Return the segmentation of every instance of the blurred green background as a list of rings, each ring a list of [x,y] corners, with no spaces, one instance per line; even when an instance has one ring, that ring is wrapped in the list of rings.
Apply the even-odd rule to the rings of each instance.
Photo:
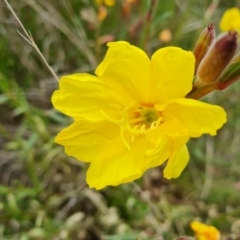
[[[135,182],[114,187],[109,187],[101,191],[90,190],[85,182],[85,173],[88,168],[87,164],[66,156],[62,147],[54,143],[54,138],[59,131],[70,123],[70,119],[53,109],[50,99],[52,92],[58,88],[57,83],[36,52],[16,31],[23,32],[3,0],[0,3],[0,240],[8,240],[66,240],[70,239],[83,240],[124,240],[145,239],[166,240],[185,235],[194,236],[188,224],[196,219],[215,226],[225,235],[240,232],[240,104],[240,82],[236,83],[223,92],[216,92],[205,97],[205,101],[223,106],[228,113],[228,121],[215,137],[204,136],[199,139],[190,141],[188,145],[191,155],[191,162],[179,178],[169,181],[163,178],[161,168],[150,169],[142,178]],[[170,45],[178,46],[191,51],[199,34],[208,23],[215,22],[219,34],[218,23],[224,11],[228,8],[240,5],[238,1],[182,0],[156,1],[150,25],[144,25],[144,20],[150,4],[150,0],[137,0],[132,4],[125,0],[117,0],[115,6],[99,6],[92,0],[8,0],[26,28],[30,31],[36,43],[46,59],[58,76],[75,72],[88,72],[92,73],[105,54],[107,41],[118,40],[126,40],[137,46],[141,46],[150,55],[158,48]],[[100,13],[106,15],[105,19],[99,19]]]

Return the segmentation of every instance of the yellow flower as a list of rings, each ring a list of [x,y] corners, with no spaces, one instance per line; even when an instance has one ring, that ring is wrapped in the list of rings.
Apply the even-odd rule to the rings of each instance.
[[[166,47],[155,52],[151,59],[140,49],[125,42],[121,41],[108,43],[109,49],[103,61],[96,70],[96,76],[84,73],[65,76],[60,79],[60,90],[54,92],[52,99],[54,107],[74,119],[74,123],[59,133],[55,141],[64,146],[67,154],[83,161],[91,163],[87,173],[87,181],[90,186],[100,189],[109,185],[113,186],[132,181],[140,177],[148,169],[161,165],[168,159],[167,165],[164,171],[164,176],[169,179],[178,177],[188,163],[189,156],[186,144],[190,137],[198,137],[205,133],[215,135],[217,130],[226,122],[226,114],[222,108],[195,100],[183,98],[192,88],[192,82],[194,70],[194,58],[193,54],[176,47]]]
[[[110,7],[114,6],[116,4],[115,0],[95,0],[98,5],[103,5],[104,4]]]
[[[190,224],[191,228],[195,233],[197,240],[220,240],[220,233],[215,227],[206,225],[196,221],[195,221]]]
[[[232,8],[230,9],[229,9],[224,13],[219,26],[221,31],[229,31],[234,30],[239,32],[240,30],[240,12],[238,8]]]

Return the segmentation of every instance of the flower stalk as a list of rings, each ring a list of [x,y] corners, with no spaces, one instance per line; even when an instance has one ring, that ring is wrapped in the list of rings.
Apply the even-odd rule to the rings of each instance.
[[[149,8],[145,17],[145,21],[142,34],[141,39],[140,46],[142,49],[146,49],[146,46],[149,35],[150,28],[151,22],[153,16],[153,12],[154,8],[156,5],[157,1],[155,0],[151,0]]]

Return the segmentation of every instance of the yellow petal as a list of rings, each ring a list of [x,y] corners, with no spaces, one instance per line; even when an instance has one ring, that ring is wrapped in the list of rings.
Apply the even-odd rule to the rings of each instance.
[[[153,143],[153,139],[154,137],[152,136],[146,139],[150,139],[153,144],[153,147],[149,148],[146,152],[147,157],[145,162],[144,163],[144,169],[147,170],[147,169],[162,165],[169,157],[171,153],[171,140],[166,135],[160,134],[155,139],[157,140]]]
[[[112,139],[116,137],[119,133],[119,126],[111,122],[105,120],[97,122],[92,122],[80,120],[76,120],[75,122],[68,127],[64,129],[59,133],[55,139],[55,142],[65,147],[65,151],[67,155],[72,156],[82,161],[89,162],[93,161],[96,157],[107,144],[111,142]]]
[[[111,7],[115,5],[116,1],[115,3],[115,0],[104,0],[104,2],[106,5]]]
[[[152,131],[151,130],[147,136],[147,140],[153,143],[155,142],[155,143],[159,141],[158,138],[163,135],[167,137],[171,145],[170,150],[171,148],[171,154],[174,152],[178,151],[189,139],[190,138],[189,133],[181,124],[177,119],[173,119],[171,120],[166,122],[160,125],[159,127]]]
[[[221,236],[219,231],[214,227],[209,225],[206,225],[197,221],[192,221],[190,225],[191,229],[195,232],[197,240],[220,240]]]
[[[176,119],[171,119],[168,121],[166,121],[160,125],[160,126],[153,130],[148,133],[147,138],[149,141],[156,142],[158,138],[159,135],[164,134],[170,136],[174,136],[187,135],[188,133],[181,123]]]
[[[89,74],[73,74],[61,78],[59,84],[59,90],[55,91],[52,97],[52,102],[55,108],[60,111],[74,118],[78,118],[83,117],[92,120],[101,120],[106,118],[102,113],[103,111],[108,113],[109,115],[114,116],[118,115],[117,110],[111,106],[114,104],[118,104],[113,96],[113,94],[106,86],[101,80],[96,77]]]
[[[118,137],[110,143],[109,143],[99,156],[91,164],[87,172],[87,182],[91,188],[101,189],[109,185],[114,186],[132,181],[142,176],[143,172],[144,172],[143,168],[146,157],[145,153],[148,147],[148,144],[143,136],[136,139],[130,150],[127,149],[123,143],[121,138]]]
[[[161,125],[157,128],[149,132],[146,139],[153,144],[154,148],[148,149],[147,154],[149,157],[146,162],[146,169],[148,168],[155,167],[160,165],[164,162],[183,146],[187,142],[189,141],[189,136],[187,135],[188,133],[178,121],[174,119],[168,122],[166,122]]]
[[[164,170],[164,177],[168,178],[174,178],[178,177],[185,167],[187,163],[189,158],[186,146],[185,144],[189,141],[190,138],[186,129],[182,126],[180,122],[175,119],[169,121],[164,123],[159,127],[148,134],[147,139],[152,142],[156,142],[158,143],[162,136],[165,136],[165,146],[163,141],[160,142],[161,146],[162,153],[161,154],[165,157],[169,158],[167,166]],[[156,149],[160,148],[157,144]],[[163,163],[163,160],[159,165]],[[185,150],[186,147],[186,152]],[[159,157],[160,159],[160,154]]]
[[[146,104],[152,102],[152,90],[154,87],[150,81],[150,76],[151,66],[150,61],[148,57],[142,50],[123,41],[108,43],[109,48],[105,57],[103,61],[96,70],[96,73],[102,81],[103,81],[112,89],[121,95],[125,99],[132,101],[141,102]]]
[[[203,134],[209,133],[211,135],[216,135],[216,131],[221,128],[226,121],[226,114],[224,110],[220,107],[215,105],[212,105],[202,102],[191,99],[182,98],[182,99],[173,100],[164,110],[162,114],[164,121],[168,121],[173,119],[177,119],[181,123],[183,127],[189,131],[189,136],[194,137],[198,137]]]
[[[240,31],[240,12],[238,8],[230,8],[232,9],[228,9],[224,14],[220,22],[220,24],[219,26],[221,31],[229,31],[233,30]]]
[[[114,0],[95,0],[95,1],[98,5],[102,5],[103,3],[108,6],[111,7],[115,5],[116,3],[116,1]]]
[[[171,156],[170,157],[164,170],[164,177],[168,179],[175,178],[179,177],[179,176],[186,166],[189,160],[189,155],[188,150],[186,145],[185,145],[179,149],[176,153]]]
[[[194,68],[195,60],[194,56],[192,52],[185,51],[179,48],[175,47],[166,47],[159,50],[154,53],[151,60],[152,66],[152,77],[154,84],[154,92],[150,93],[155,95],[156,101],[162,104],[167,102],[173,99],[185,97],[185,96],[192,88],[192,84],[194,72]]]

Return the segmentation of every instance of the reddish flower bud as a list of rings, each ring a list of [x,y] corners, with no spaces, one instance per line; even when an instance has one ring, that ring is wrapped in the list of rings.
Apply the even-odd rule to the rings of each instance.
[[[215,28],[214,23],[211,23],[202,31],[199,37],[193,50],[194,55],[196,60],[195,65],[195,73],[201,61],[206,54],[215,37]]]
[[[197,74],[196,79],[194,83],[194,88],[198,88],[207,84],[210,84],[216,82],[224,70],[231,60],[236,50],[237,46],[237,33],[235,32],[229,32],[225,34],[224,34],[214,42],[209,50],[205,56],[202,60],[197,70]]]

